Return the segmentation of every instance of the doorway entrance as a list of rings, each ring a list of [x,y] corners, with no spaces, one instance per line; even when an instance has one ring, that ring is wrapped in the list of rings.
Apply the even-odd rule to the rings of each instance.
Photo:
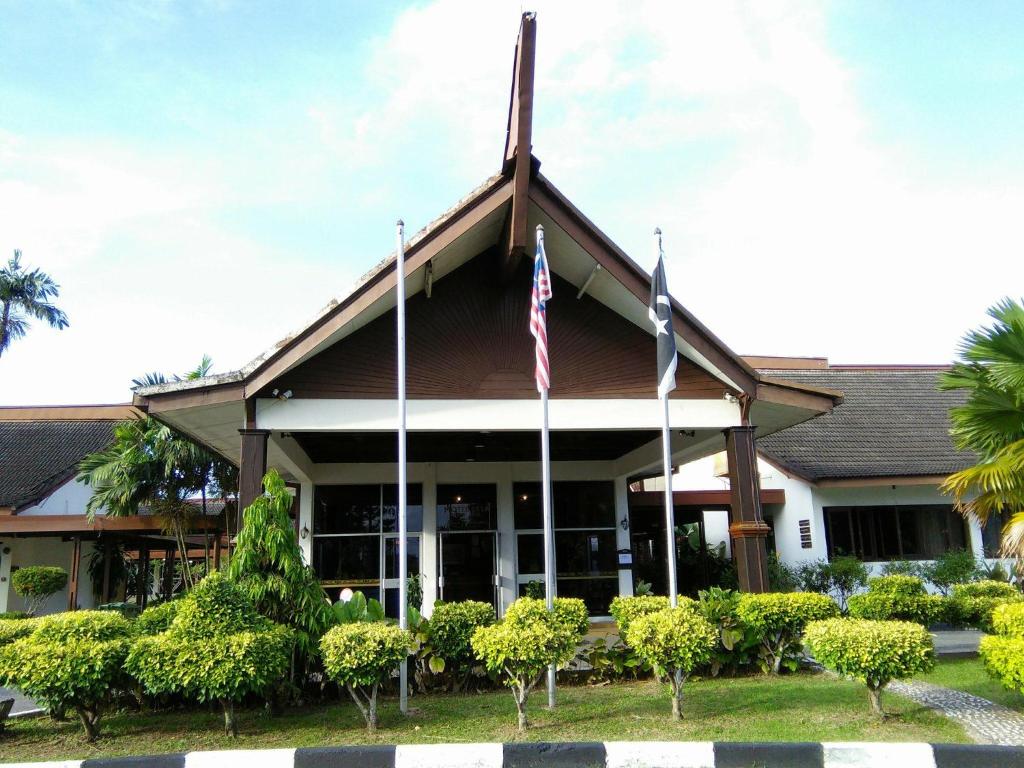
[[[497,492],[495,484],[462,484],[458,485],[439,485],[437,491],[437,512],[439,575],[439,597],[446,602],[472,600],[489,603],[499,610],[499,570],[497,520]]]

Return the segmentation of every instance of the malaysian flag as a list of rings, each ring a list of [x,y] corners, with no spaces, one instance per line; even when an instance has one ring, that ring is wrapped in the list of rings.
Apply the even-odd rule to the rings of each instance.
[[[535,376],[538,392],[542,393],[550,388],[550,373],[547,344],[546,319],[546,302],[552,297],[551,284],[544,246],[543,227],[537,226],[537,243],[531,301],[530,322],[530,331],[536,340],[536,359]]]

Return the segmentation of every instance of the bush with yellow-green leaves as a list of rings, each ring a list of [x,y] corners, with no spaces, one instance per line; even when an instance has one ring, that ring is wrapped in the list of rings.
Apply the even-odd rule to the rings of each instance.
[[[67,571],[57,566],[27,566],[16,569],[11,575],[11,585],[17,595],[25,599],[27,606],[26,610],[29,615],[34,615],[45,601],[51,596],[63,590],[67,584],[69,576]]]
[[[527,702],[529,694],[544,675],[549,666],[565,664],[573,658],[589,624],[585,606],[581,600],[570,598],[559,598],[555,600],[553,612],[548,612],[544,600],[522,597],[513,602],[508,608],[502,622],[476,629],[471,641],[473,651],[490,673],[502,677],[505,683],[512,691],[516,704],[519,730],[524,731],[528,727]]]
[[[471,638],[478,627],[493,624],[496,619],[494,608],[491,604],[478,601],[467,600],[454,602],[436,602],[429,620],[429,641],[434,657],[442,660],[440,664],[435,664],[435,668],[457,674],[466,672],[475,660],[470,643]]]
[[[133,628],[138,635],[156,635],[168,630],[175,617],[182,602],[181,600],[172,600],[147,607],[133,622]]]
[[[815,659],[828,669],[863,682],[867,687],[871,709],[877,716],[884,717],[881,701],[882,690],[893,680],[905,679],[934,668],[935,658],[932,637],[924,627],[914,622],[834,618],[810,623],[805,630],[804,642]]]
[[[175,693],[203,702],[217,701],[223,708],[226,734],[237,736],[234,705],[250,694],[265,695],[284,678],[288,670],[294,639],[290,630],[261,616],[238,586],[219,571],[206,577],[181,599],[167,630],[153,635],[142,635],[134,641],[125,663],[126,669],[152,695]]]
[[[626,637],[626,641],[643,661],[651,665],[657,673],[668,677],[672,693],[672,719],[681,719],[683,688],[686,679],[695,667],[707,663],[718,643],[718,632],[692,605],[684,604],[674,608],[669,608],[639,616],[630,622]]]
[[[997,634],[982,637],[979,646],[979,655],[983,661],[987,671],[1008,689],[1024,694],[1024,602],[1002,604],[994,609],[992,617],[992,627]]]
[[[947,602],[942,596],[928,594],[925,589],[923,580],[914,576],[899,574],[870,578],[867,593],[851,596],[848,601],[848,613],[853,618],[876,620],[894,620],[909,621],[928,626],[945,618],[947,614]]]
[[[783,666],[791,670],[796,670],[801,646],[799,637],[808,623],[838,616],[840,610],[834,600],[827,595],[807,592],[742,594],[736,608],[736,616],[743,625],[755,631],[761,638],[759,658],[763,673],[778,674]]]
[[[610,605],[610,614],[615,621],[621,638],[625,639],[631,622],[640,617],[669,608],[670,604],[668,597],[655,595],[644,595],[640,596],[618,596],[613,599]]]
[[[1004,581],[982,580],[952,586],[952,596],[948,598],[949,618],[954,623],[979,629],[989,633],[993,632],[992,615],[995,608],[1001,604],[1020,602],[1024,599],[1024,595],[1014,586]]]
[[[337,625],[324,634],[319,644],[325,669],[330,678],[346,688],[364,717],[369,732],[375,732],[379,723],[378,710],[378,694],[380,685],[407,659],[413,635],[395,625],[382,622],[358,622]]]
[[[123,662],[128,651],[131,623],[117,613],[94,611],[79,611],[52,615],[31,621],[21,620],[12,623],[27,624],[32,631],[0,647],[0,684],[17,688],[52,712],[73,710],[78,714],[89,742],[97,738],[102,710],[127,682],[123,670]]]
[[[34,618],[12,618],[10,619],[0,619],[0,647],[32,634],[39,619]]]

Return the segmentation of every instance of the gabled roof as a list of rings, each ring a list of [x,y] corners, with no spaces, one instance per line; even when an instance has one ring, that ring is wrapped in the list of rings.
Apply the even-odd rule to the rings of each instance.
[[[797,383],[842,390],[844,401],[829,413],[758,440],[758,450],[769,460],[805,479],[813,481],[879,478],[944,476],[971,465],[975,460],[973,454],[955,449],[949,434],[949,409],[965,402],[966,394],[959,391],[939,391],[937,385],[943,366],[837,366],[825,368],[772,369],[770,373]]]
[[[443,276],[442,268],[450,269],[487,248],[497,247],[503,274],[510,274],[532,240],[531,225],[541,222],[558,229],[567,245],[581,249],[589,265],[602,268],[613,280],[622,299],[617,310],[650,332],[645,319],[650,277],[539,173],[540,163],[532,153],[533,80],[536,26],[534,14],[523,15],[516,51],[509,116],[501,171],[409,241],[403,259],[408,291],[425,290],[431,280]],[[269,383],[394,306],[397,257],[392,254],[365,276],[352,292],[328,305],[307,327],[289,336],[239,370],[220,375],[138,389],[135,401],[153,413],[252,401]],[[674,323],[679,351],[720,380],[724,389],[753,400],[820,413],[842,399],[840,393],[763,378],[677,302],[673,302]],[[548,254],[555,272],[560,269],[551,231]],[[223,418],[235,418],[225,412]]]
[[[139,417],[139,412],[130,406],[66,406],[50,407],[0,408],[0,508],[9,508],[15,511],[39,501],[76,474],[78,463],[88,454],[104,448],[112,442],[114,424],[127,419]]]

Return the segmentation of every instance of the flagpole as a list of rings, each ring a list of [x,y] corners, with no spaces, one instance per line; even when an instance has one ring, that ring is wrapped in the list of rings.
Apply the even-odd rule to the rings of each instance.
[[[404,239],[404,222],[399,218],[397,226],[396,285],[397,333],[397,376],[398,422],[398,545],[399,611],[399,627],[403,630],[408,630],[407,591],[407,545],[407,458],[406,411],[406,381]],[[400,711],[405,715],[408,711],[408,659],[403,659],[400,668]]]
[[[659,392],[659,396],[663,403],[663,420],[662,429],[664,480],[664,504],[665,510],[668,572],[668,593],[671,607],[676,607],[678,603],[678,596],[674,510],[672,486],[671,439],[668,390],[663,393]],[[662,257],[662,234],[660,228],[655,228],[654,233],[656,258],[659,263]],[[675,333],[669,325],[669,333]]]
[[[555,586],[554,578],[553,521],[551,503],[550,455],[548,405],[548,387],[541,387],[542,415],[541,451],[542,469],[542,490],[545,590],[546,607],[549,612],[553,611]],[[547,680],[548,708],[554,708],[556,703],[555,695],[556,687],[556,665],[552,664],[548,667]],[[537,225],[536,232],[538,250],[542,247],[544,235],[543,225]]]

